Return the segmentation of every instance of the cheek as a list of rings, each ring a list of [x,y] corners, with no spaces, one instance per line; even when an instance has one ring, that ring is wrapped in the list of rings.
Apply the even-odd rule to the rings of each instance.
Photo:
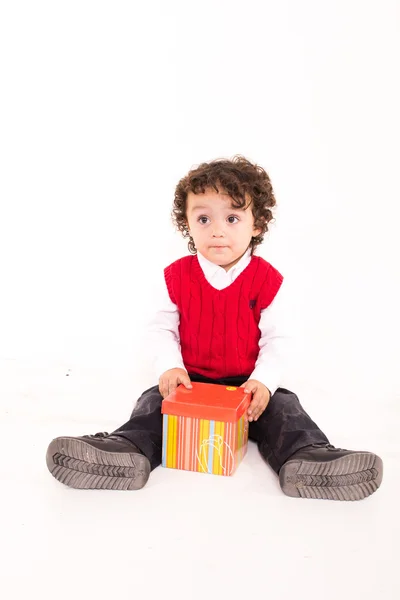
[[[196,235],[205,235],[209,229],[210,225],[208,224],[204,224],[195,222],[192,227],[192,231],[195,232]]]
[[[190,231],[191,238],[192,237],[195,241],[198,246],[206,236],[206,230],[199,227],[194,226]]]
[[[191,228],[190,229],[192,236],[194,236],[199,237],[201,234],[201,228],[197,225],[199,224],[193,224]]]

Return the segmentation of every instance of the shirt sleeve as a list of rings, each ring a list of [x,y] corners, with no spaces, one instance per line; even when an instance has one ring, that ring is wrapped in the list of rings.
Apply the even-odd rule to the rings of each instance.
[[[272,396],[281,385],[281,382],[284,375],[288,360],[293,351],[293,345],[292,326],[290,323],[290,317],[291,313],[286,279],[284,279],[272,303],[265,309],[261,311],[261,316],[259,324],[261,335],[259,342],[259,354],[253,371],[249,378],[258,380],[268,388]]]
[[[157,380],[166,371],[173,368],[181,368],[186,370],[183,361],[180,348],[179,329],[180,314],[177,305],[171,301],[165,281],[163,273],[157,289],[157,295],[159,302],[154,316],[148,324],[147,332],[148,334],[148,341],[151,353],[150,361]]]

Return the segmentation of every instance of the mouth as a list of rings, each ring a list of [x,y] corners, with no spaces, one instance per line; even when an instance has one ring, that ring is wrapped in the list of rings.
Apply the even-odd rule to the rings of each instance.
[[[214,246],[210,246],[210,248],[214,248],[219,249],[227,248],[227,246],[223,245],[212,245]]]

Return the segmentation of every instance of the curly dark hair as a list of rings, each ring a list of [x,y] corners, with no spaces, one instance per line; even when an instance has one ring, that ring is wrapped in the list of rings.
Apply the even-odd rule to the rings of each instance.
[[[271,210],[276,204],[274,193],[268,174],[261,166],[252,163],[241,155],[236,155],[231,159],[217,159],[207,163],[202,163],[196,167],[191,169],[187,175],[180,180],[175,190],[172,217],[175,227],[182,233],[184,238],[189,238],[188,247],[190,253],[197,254],[194,241],[189,232],[186,216],[187,196],[190,191],[196,194],[205,193],[206,189],[212,188],[217,192],[225,193],[231,196],[234,206],[241,209],[245,207],[247,203],[246,194],[250,195],[255,227],[262,230],[260,234],[252,238],[250,244],[252,255],[257,246],[263,242],[264,235],[268,230],[268,224],[273,218]]]

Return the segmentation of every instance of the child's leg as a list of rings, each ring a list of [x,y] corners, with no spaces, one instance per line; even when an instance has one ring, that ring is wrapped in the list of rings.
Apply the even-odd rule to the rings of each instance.
[[[133,410],[130,420],[111,434],[103,433],[78,437],[58,437],[51,442],[48,448],[46,457],[47,465],[52,475],[61,482],[71,487],[82,489],[105,489],[132,490],[139,489],[146,484],[151,470],[161,463],[162,418],[161,409],[162,398],[157,385],[143,392]]]
[[[278,388],[271,398],[266,410],[262,413],[258,420],[249,424],[249,437],[257,442],[261,454],[277,474],[282,466],[290,456],[300,449],[317,443],[328,444],[329,440],[305,411],[301,405],[297,395],[283,388]]]
[[[132,412],[130,419],[123,425],[113,432],[113,435],[118,435],[134,443],[149,460],[151,465],[152,470],[161,464],[162,454],[162,415],[161,410],[162,398],[158,385],[150,388],[144,392],[138,400]]]
[[[250,423],[249,436],[258,443],[259,451],[278,475],[281,487],[286,496],[340,500],[360,500],[375,492],[381,484],[383,473],[383,466],[381,458],[370,452],[345,450],[330,445],[327,438],[304,410],[295,394],[280,387],[272,397],[266,409],[257,421]]]

